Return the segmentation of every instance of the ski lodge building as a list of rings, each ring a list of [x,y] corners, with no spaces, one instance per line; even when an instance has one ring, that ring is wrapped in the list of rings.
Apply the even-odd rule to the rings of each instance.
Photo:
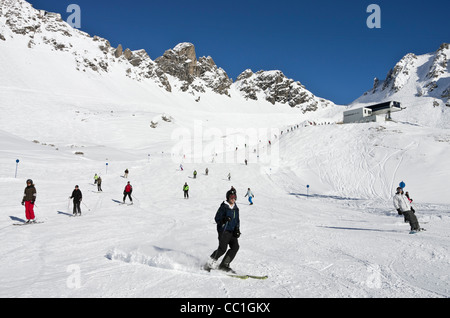
[[[391,112],[397,112],[402,110],[400,102],[390,101],[392,102],[386,102],[370,106],[366,106],[362,108],[353,109],[344,112],[344,117],[343,124],[356,123],[379,122],[383,122],[387,120],[391,120]]]

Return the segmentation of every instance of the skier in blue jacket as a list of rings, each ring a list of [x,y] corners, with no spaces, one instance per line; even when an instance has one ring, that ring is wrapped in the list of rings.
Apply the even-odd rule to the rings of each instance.
[[[234,259],[239,249],[238,239],[240,236],[240,228],[239,209],[236,203],[236,192],[232,190],[229,190],[226,195],[226,200],[221,205],[216,214],[215,219],[217,226],[219,244],[218,249],[211,254],[211,262],[204,267],[207,269],[211,269],[221,256],[225,254],[225,256],[220,264],[218,268],[227,272],[234,272],[230,267],[230,264]],[[227,252],[228,246],[231,247]]]

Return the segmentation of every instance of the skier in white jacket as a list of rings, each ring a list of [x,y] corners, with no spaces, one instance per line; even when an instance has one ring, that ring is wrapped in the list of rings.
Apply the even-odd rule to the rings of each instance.
[[[399,215],[403,215],[405,217],[405,221],[409,222],[411,227],[411,231],[418,231],[422,230],[420,227],[419,223],[416,216],[415,215],[411,210],[411,206],[410,202],[406,196],[404,195],[403,190],[401,187],[397,187],[397,192],[394,196],[393,201],[394,206],[397,211]]]

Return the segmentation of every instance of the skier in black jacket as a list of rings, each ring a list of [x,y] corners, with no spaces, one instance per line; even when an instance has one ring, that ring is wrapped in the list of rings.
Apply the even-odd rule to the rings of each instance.
[[[227,272],[234,272],[230,267],[230,264],[234,259],[239,249],[238,239],[240,236],[240,228],[239,209],[236,203],[236,195],[235,191],[231,190],[226,193],[226,201],[223,202],[217,212],[215,218],[217,225],[219,244],[218,249],[212,253],[210,257],[211,259],[210,263],[205,266],[205,269],[210,270],[221,256],[226,254],[218,268]],[[231,248],[227,251],[228,246]]]
[[[77,185],[76,184],[75,188],[72,193],[71,197],[69,197],[69,199],[73,199],[73,215],[76,216],[77,214],[78,213],[81,217],[81,207],[80,207],[82,199],[82,193],[80,189],[79,191],[79,186]]]

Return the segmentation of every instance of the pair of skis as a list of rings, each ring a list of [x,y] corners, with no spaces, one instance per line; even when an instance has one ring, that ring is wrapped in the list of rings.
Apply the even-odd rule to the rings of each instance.
[[[210,272],[213,270],[216,270],[224,274],[229,277],[240,279],[244,280],[249,279],[263,280],[268,279],[268,276],[267,275],[263,276],[252,275],[246,274],[237,274],[235,271],[231,270],[227,272],[219,269],[215,269],[210,266],[207,264],[205,264],[205,266],[203,268],[205,271]]]
[[[230,277],[236,278],[244,280],[249,279],[264,280],[268,279],[268,277],[267,275],[265,276],[246,275],[231,274],[225,274]]]
[[[33,222],[27,222],[17,223],[13,223],[14,226],[21,226],[30,225],[41,224],[45,222],[39,221],[35,221]]]

